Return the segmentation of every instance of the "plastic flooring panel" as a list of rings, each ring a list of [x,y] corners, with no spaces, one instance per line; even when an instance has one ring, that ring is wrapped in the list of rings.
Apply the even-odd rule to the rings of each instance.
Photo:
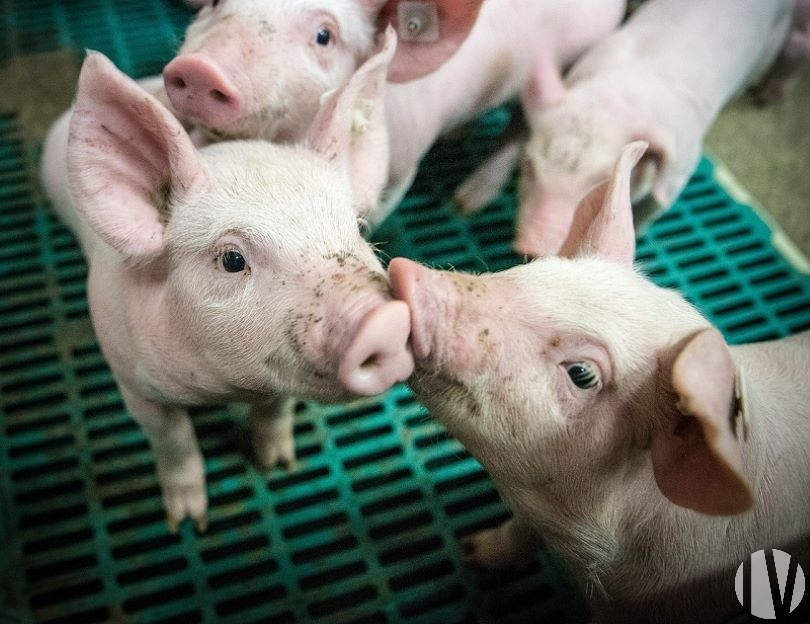
[[[194,411],[194,422],[206,462],[210,506],[208,531],[198,535],[187,521],[176,536],[167,532],[151,454],[144,436],[124,409],[112,377],[100,353],[87,314],[86,265],[72,235],[60,223],[35,188],[37,146],[25,144],[14,113],[0,116],[0,575],[0,622],[92,623],[101,622],[321,622],[336,623],[433,622],[584,622],[587,610],[559,563],[546,551],[523,573],[483,573],[465,568],[457,538],[509,516],[483,470],[401,385],[380,397],[339,405],[299,404],[295,435],[299,460],[295,470],[258,471],[247,459],[243,411],[229,405]],[[715,181],[713,164],[704,158],[677,204],[638,240],[638,266],[658,284],[679,289],[735,343],[772,338],[810,328],[810,277],[794,270],[772,247],[768,228],[749,207],[738,203]],[[515,205],[514,180],[488,209],[468,219],[457,216],[449,196],[491,146],[509,114],[501,108],[486,115],[462,138],[442,142],[428,155],[411,192],[371,239],[380,244],[383,259],[402,254],[435,266],[478,272],[500,270],[521,261],[510,249]],[[172,53],[190,13],[178,2],[39,1],[5,3],[1,55],[27,54],[67,47],[100,49],[137,77],[158,71]]]

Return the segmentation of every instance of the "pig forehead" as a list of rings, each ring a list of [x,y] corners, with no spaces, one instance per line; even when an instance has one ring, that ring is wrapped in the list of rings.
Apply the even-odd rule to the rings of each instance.
[[[312,151],[304,148],[280,145],[258,140],[254,141],[245,140],[217,143],[206,147],[201,152],[212,184],[236,194],[253,190],[263,193],[271,192],[271,197],[287,195],[291,198],[317,197],[325,193],[350,203],[350,187],[348,177],[340,168],[331,164]]]
[[[635,332],[646,331],[669,334],[680,321],[689,324],[698,316],[687,302],[675,293],[658,287],[629,267],[593,258],[570,259],[549,257],[515,268],[509,280],[516,300],[526,309],[526,318],[529,322],[595,337],[618,336],[618,341],[630,331]]]
[[[299,15],[305,12],[318,12],[331,13],[338,17],[355,20],[364,15],[361,2],[354,0],[230,0],[222,6],[229,13],[245,14],[250,13],[255,17],[278,18]]]
[[[196,206],[184,216],[184,220],[209,222],[211,231],[219,229],[237,229],[234,225],[254,230],[315,232],[328,231],[334,237],[357,233],[357,220],[353,207],[348,179],[324,160],[303,149],[287,148],[263,142],[236,142],[232,145],[221,143],[204,150],[207,184]]]
[[[341,30],[344,40],[357,45],[370,45],[372,38],[374,25],[366,18],[362,3],[355,0],[232,0],[227,6],[232,14],[249,16],[280,30],[286,27],[296,28],[313,15],[329,15],[336,21]]]

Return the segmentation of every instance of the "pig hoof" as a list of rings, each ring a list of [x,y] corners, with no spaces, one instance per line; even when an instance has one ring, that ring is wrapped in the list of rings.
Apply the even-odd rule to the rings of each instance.
[[[199,532],[204,532],[207,527],[207,497],[204,484],[169,484],[164,486],[163,498],[167,516],[167,522],[168,530],[172,533],[177,533],[181,522],[187,517],[191,518]]]
[[[534,558],[535,552],[524,552],[505,542],[497,529],[486,529],[460,540],[460,544],[462,551],[462,559],[465,564],[471,567],[494,570],[517,570],[527,567]]]
[[[260,445],[256,444],[254,450],[257,462],[262,469],[269,470],[279,465],[287,469],[293,469],[296,459],[294,439],[290,438],[288,439],[275,439],[267,441]]]
[[[458,187],[453,195],[453,200],[459,213],[465,216],[469,216],[479,212],[489,204],[496,196],[493,194],[491,186],[484,186],[479,178],[474,175],[470,177]]]

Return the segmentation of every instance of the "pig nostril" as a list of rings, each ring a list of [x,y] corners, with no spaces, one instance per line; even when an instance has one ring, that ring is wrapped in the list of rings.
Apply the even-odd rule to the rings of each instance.
[[[210,91],[210,96],[216,101],[224,104],[228,103],[231,99],[228,95],[219,90],[214,89]]]
[[[172,80],[173,85],[177,88],[181,90],[185,89],[187,85],[185,81],[180,77],[177,77]]]
[[[385,391],[395,383],[405,379],[413,372],[413,357],[406,344],[410,329],[410,314],[406,303],[399,301],[388,301],[365,315],[359,324],[354,336],[342,356],[339,364],[338,377],[343,387],[353,394],[369,396]]]

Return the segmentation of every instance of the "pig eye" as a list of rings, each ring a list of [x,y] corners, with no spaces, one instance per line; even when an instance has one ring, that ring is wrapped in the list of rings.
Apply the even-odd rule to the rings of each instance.
[[[211,0],[211,5],[212,7],[216,7],[220,4],[220,0]]]
[[[565,364],[566,371],[573,383],[578,387],[584,389],[590,389],[598,386],[599,382],[599,377],[592,364],[585,362],[573,362]]]
[[[228,272],[234,273],[243,271],[246,267],[246,261],[240,252],[231,249],[224,252],[221,257],[222,267]]]
[[[316,44],[323,46],[327,46],[331,42],[332,38],[332,34],[330,30],[325,27],[321,27],[316,34]]]

